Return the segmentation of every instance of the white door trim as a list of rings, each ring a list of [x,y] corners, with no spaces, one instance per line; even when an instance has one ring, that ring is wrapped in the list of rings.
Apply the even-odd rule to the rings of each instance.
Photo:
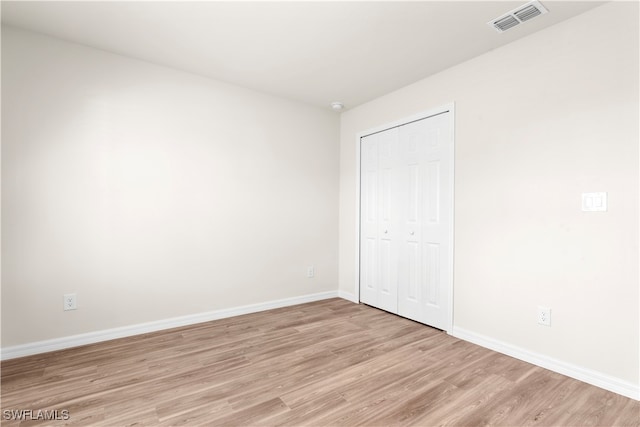
[[[452,162],[450,170],[449,189],[451,195],[450,210],[452,218],[450,223],[449,236],[451,244],[450,247],[450,262],[448,266],[451,280],[449,284],[448,301],[447,300],[448,313],[445,331],[451,335],[453,328],[454,264],[454,242],[455,214],[454,206],[455,194],[455,106],[452,102],[442,106],[419,113],[393,122],[374,127],[356,134],[356,171],[355,175],[356,195],[356,214],[355,267],[356,271],[355,276],[354,293],[357,302],[360,302],[360,204],[361,195],[360,192],[361,138],[365,136],[380,132],[412,122],[447,112],[449,112],[452,149]]]

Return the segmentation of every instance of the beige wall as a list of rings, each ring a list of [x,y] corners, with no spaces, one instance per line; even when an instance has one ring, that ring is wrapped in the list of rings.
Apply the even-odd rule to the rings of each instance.
[[[2,33],[2,347],[210,311],[336,290],[338,226],[339,116],[334,113],[151,64],[9,28]],[[76,291],[79,309],[63,313],[62,296]],[[316,278],[306,279],[306,266],[315,265]]]
[[[455,101],[456,125],[454,326],[491,339],[638,386],[639,382],[639,317],[638,236],[639,216],[638,3],[610,3],[344,113],[341,120],[340,213],[340,291],[355,294],[356,272],[356,133]],[[581,192],[608,191],[609,211],[605,213],[581,213]],[[536,324],[537,305],[552,307],[552,328]]]

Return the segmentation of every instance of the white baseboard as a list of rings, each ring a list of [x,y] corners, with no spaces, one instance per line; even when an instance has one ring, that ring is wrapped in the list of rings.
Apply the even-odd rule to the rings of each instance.
[[[317,293],[254,304],[177,317],[150,322],[58,338],[2,348],[0,354],[0,360],[5,360],[90,344],[120,338],[194,324],[236,316],[326,299],[339,297],[338,291],[329,291],[327,292]]]
[[[479,334],[454,326],[453,330],[451,335],[458,338],[507,355],[544,368],[570,377],[613,392],[636,400],[640,400],[640,386],[603,373],[585,368],[553,358]]]

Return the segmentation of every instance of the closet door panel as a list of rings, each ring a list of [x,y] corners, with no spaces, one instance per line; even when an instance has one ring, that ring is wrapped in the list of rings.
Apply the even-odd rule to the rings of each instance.
[[[450,229],[453,216],[451,211],[452,199],[450,188],[451,171],[453,160],[453,152],[450,131],[450,113],[446,113],[427,119],[424,158],[427,171],[427,177],[424,198],[425,219],[423,223],[423,241],[426,252],[425,257],[425,294],[423,316],[423,322],[442,329],[446,328],[447,322],[450,286],[452,279],[450,269],[451,238]]]
[[[424,273],[421,241],[425,184],[425,166],[422,160],[424,148],[424,137],[421,127],[412,124],[399,126],[399,145],[401,164],[399,168],[400,196],[397,202],[399,206],[401,235],[401,246],[399,256],[398,313],[403,316],[418,321],[422,321],[422,317],[424,294]]]
[[[397,164],[398,130],[394,128],[383,132],[362,138],[361,143],[362,160],[361,169],[361,217],[361,256],[361,301],[371,305],[397,314],[398,264],[397,215],[398,206],[396,202],[398,182],[396,174]]]
[[[379,298],[378,257],[378,138],[376,134],[361,139],[361,185],[360,220],[360,301],[377,307]]]
[[[380,245],[379,258],[381,287],[379,301],[379,308],[392,312],[397,314],[397,293],[398,285],[397,268],[398,250],[396,218],[398,206],[395,200],[397,196],[397,158],[398,130],[394,128],[378,134],[379,144],[379,170],[380,186],[379,213],[380,219],[378,233]]]
[[[398,314],[435,327],[446,328],[449,279],[448,267],[449,241],[449,215],[448,174],[451,160],[448,127],[449,127],[448,112],[408,124],[400,127],[400,144],[404,149],[406,166],[409,170],[405,175],[409,181],[406,184],[409,194],[405,199],[408,211],[405,217],[406,241],[415,245],[400,254],[401,259],[417,257],[419,263],[401,263]],[[416,174],[418,184],[414,183]]]

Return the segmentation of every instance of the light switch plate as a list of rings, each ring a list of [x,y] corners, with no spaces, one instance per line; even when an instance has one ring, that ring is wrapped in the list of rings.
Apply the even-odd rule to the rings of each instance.
[[[607,211],[607,192],[596,192],[594,193],[582,193],[582,211],[586,212]]]

